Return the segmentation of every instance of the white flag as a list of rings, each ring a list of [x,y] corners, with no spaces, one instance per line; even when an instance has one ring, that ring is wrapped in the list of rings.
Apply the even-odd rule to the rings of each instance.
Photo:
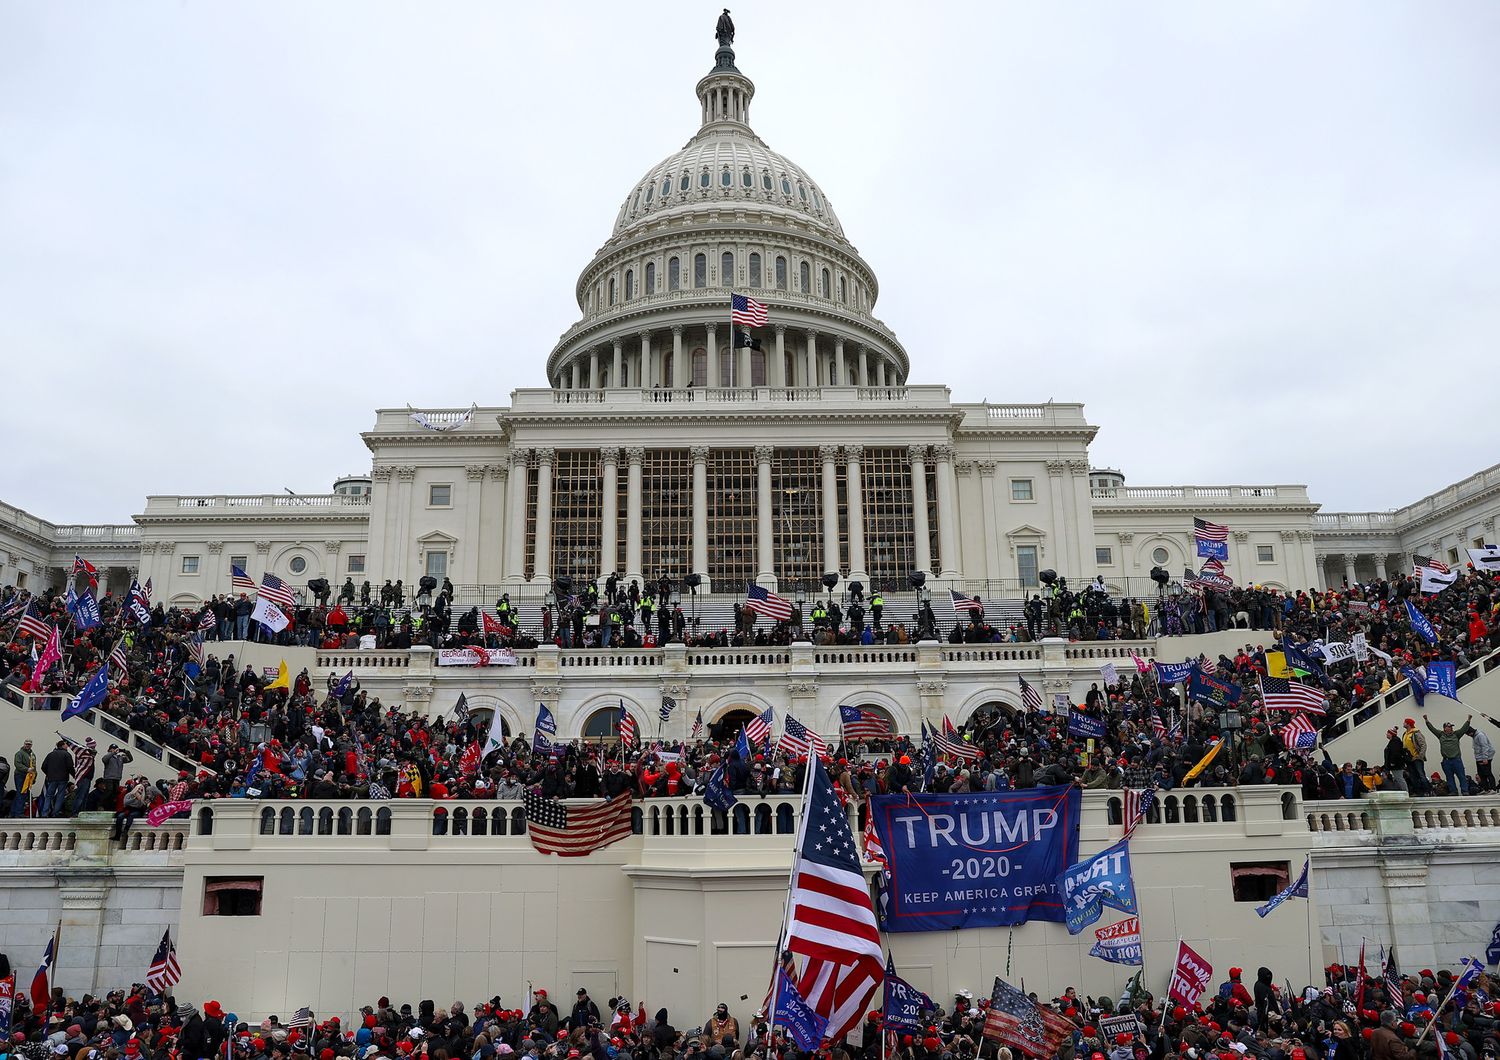
[[[1357,657],[1357,651],[1351,644],[1344,642],[1330,642],[1322,644],[1320,650],[1326,661],[1331,664]]]
[[[1467,549],[1470,562],[1475,569],[1495,573],[1500,573],[1500,546],[1492,545],[1486,545],[1480,548],[1471,548]]]
[[[493,751],[503,747],[504,743],[503,718],[500,710],[496,709],[493,714],[492,722],[483,753],[486,756]]]
[[[1444,572],[1432,567],[1423,566],[1418,568],[1421,576],[1420,592],[1425,593],[1438,593],[1452,585],[1457,579],[1457,572],[1451,570]]]
[[[255,621],[270,629],[274,632],[282,632],[290,623],[288,617],[273,603],[261,596],[257,601],[252,616]]]

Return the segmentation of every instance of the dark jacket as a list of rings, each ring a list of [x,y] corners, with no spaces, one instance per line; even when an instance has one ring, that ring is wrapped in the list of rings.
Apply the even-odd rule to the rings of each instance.
[[[1272,1007],[1276,1005],[1273,982],[1273,974],[1270,969],[1262,967],[1257,970],[1257,978],[1253,993],[1258,1019],[1257,1027],[1262,1028],[1266,1027],[1267,1016]]]
[[[668,1049],[675,1043],[678,1036],[677,1030],[669,1023],[667,1010],[664,1008],[657,1011],[653,1032],[653,1041],[658,1049]]]
[[[74,764],[72,756],[64,748],[58,747],[50,751],[42,762],[41,772],[47,783],[65,783],[71,780]]]

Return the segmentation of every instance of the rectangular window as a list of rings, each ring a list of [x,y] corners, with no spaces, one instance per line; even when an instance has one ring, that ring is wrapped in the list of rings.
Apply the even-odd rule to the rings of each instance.
[[[351,554],[348,558],[348,567],[347,569],[349,574],[361,574],[365,573],[365,555],[361,554]]]
[[[773,464],[773,554],[781,595],[789,595],[799,587],[808,592],[817,592],[822,574],[822,497],[821,460],[817,448],[776,449]]]
[[[1025,545],[1016,547],[1017,572],[1021,587],[1032,588],[1038,586],[1038,562],[1037,547],[1033,545]]]
[[[578,587],[592,582],[601,571],[602,467],[598,450],[567,450],[556,453],[553,482],[553,523],[552,570],[554,578],[563,575],[570,576]]]
[[[181,561],[181,573],[187,575],[196,575],[199,571],[199,565],[200,557],[195,555],[184,555]]]
[[[434,484],[429,486],[429,507],[451,507],[451,485],[443,484]]]
[[[263,877],[220,877],[210,876],[204,879],[203,916],[260,916],[262,911]]]
[[[1011,489],[1011,501],[1029,502],[1034,500],[1033,479],[1026,478],[1024,479],[1012,479],[1010,483]]]
[[[707,493],[710,540],[709,561],[712,585],[726,587],[718,591],[742,592],[746,583],[753,580],[758,572],[756,543],[757,463],[752,449],[715,449],[710,450],[707,464],[708,488]]]
[[[1234,902],[1263,904],[1289,884],[1289,863],[1285,861],[1264,863],[1231,863],[1230,869],[1233,898]]]
[[[868,571],[872,588],[906,588],[909,575],[914,568],[914,521],[912,515],[911,472],[907,447],[871,447],[864,450],[862,465],[862,495]]]
[[[1112,548],[1108,547],[1096,547],[1096,564],[1102,566],[1109,566],[1113,564],[1112,552]]]
[[[244,555],[231,555],[229,558],[230,565],[248,573],[249,571],[248,556]]]
[[[649,584],[665,574],[680,585],[683,577],[690,572],[692,529],[692,462],[688,449],[653,449],[646,452],[642,467],[642,571]]]
[[[442,550],[434,550],[426,552],[425,561],[425,570],[427,575],[439,579],[446,577],[447,573],[447,552]]]
[[[1257,560],[1261,563],[1270,563],[1275,562],[1274,547],[1270,545],[1257,545]]]

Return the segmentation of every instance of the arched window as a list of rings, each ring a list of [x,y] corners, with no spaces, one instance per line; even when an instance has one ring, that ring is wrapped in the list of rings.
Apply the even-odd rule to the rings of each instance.
[[[734,286],[735,270],[734,255],[730,252],[726,252],[721,255],[721,272],[720,281],[723,286],[730,287]]]
[[[668,266],[668,291],[674,291],[680,289],[680,259],[676,257],[672,257],[669,261]]]
[[[644,292],[647,296],[654,294],[656,289],[656,271],[654,262],[648,262],[645,267],[644,282]]]
[[[786,291],[788,282],[787,267],[787,259],[783,256],[778,255],[775,260],[775,286],[777,290]]]
[[[742,186],[747,189],[753,188],[753,177],[749,168],[742,169]]]
[[[627,269],[624,275],[624,296],[626,301],[631,300],[634,296],[634,274],[632,269]]]
[[[662,197],[665,198],[670,195],[672,187],[672,182],[670,176],[667,176],[663,181],[661,192]]]
[[[757,253],[751,253],[748,260],[749,272],[749,285],[753,288],[760,288],[762,281],[761,256]]]
[[[783,195],[788,196],[792,195],[792,188],[789,179],[783,174],[781,181],[781,188]]]
[[[654,185],[648,185],[645,190],[645,203],[649,206],[653,199],[654,193]]]
[[[799,264],[799,274],[800,290],[804,293],[809,293],[811,285],[810,272],[810,266],[806,261]]]
[[[680,180],[680,190],[684,192],[688,191],[691,185],[691,178],[689,173],[684,170]]]
[[[762,176],[762,187],[766,192],[770,192],[774,190],[774,183],[769,171],[763,171]]]
[[[704,168],[700,174],[699,186],[703,188],[708,188],[710,185],[710,174],[708,169]]]
[[[585,740],[591,740],[596,742],[613,741],[619,738],[619,725],[621,712],[619,707],[608,707],[594,711],[584,724],[582,735]]]
[[[731,171],[726,167],[721,174],[721,186],[727,188],[733,187],[733,179]]]
[[[848,302],[846,277],[840,276],[838,281],[839,297],[841,302],[845,304]],[[629,282],[627,273],[627,299],[629,296]]]
[[[824,298],[831,298],[832,296],[830,273],[826,267],[821,270],[821,288],[819,292]]]
[[[700,347],[693,350],[691,362],[692,368],[692,384],[696,387],[702,387],[707,385],[707,359],[706,350]]]
[[[695,288],[701,288],[706,287],[707,283],[706,255],[700,252],[694,256],[694,269],[693,282]]]
[[[612,276],[608,281],[608,305],[613,306],[616,301],[616,284],[615,280]]]

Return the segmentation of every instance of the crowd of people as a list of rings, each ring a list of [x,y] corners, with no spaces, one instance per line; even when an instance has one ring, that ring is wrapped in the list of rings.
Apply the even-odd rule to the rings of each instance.
[[[243,1019],[215,998],[197,1003],[140,984],[99,995],[68,998],[60,988],[34,1001],[19,991],[0,1054],[27,1060],[503,1060],[800,1060],[803,1056],[839,1060],[1021,1060],[998,1033],[984,1034],[991,1001],[986,991],[959,990],[948,1004],[923,998],[915,1018],[887,1024],[878,990],[860,1029],[842,1040],[803,1050],[761,1011],[736,1013],[722,1001],[711,1012],[672,1017],[668,1010],[617,997],[598,1002],[580,987],[566,1010],[542,988],[515,1003],[496,995],[476,1003],[396,1005],[384,996],[354,1013],[319,1015],[304,1007],[288,1018]],[[1297,990],[1271,968],[1261,967],[1250,982],[1237,967],[1190,1006],[1153,994],[1134,977],[1120,996],[1091,996],[1071,986],[1052,999],[1030,994],[1029,1000],[1058,1018],[1055,1047],[1030,1052],[1042,1060],[1443,1060],[1495,1060],[1500,1049],[1500,991],[1488,975],[1426,969],[1402,975],[1396,968],[1363,969],[1335,964],[1325,969],[1322,981]]]
[[[57,594],[33,598],[44,623],[66,629],[64,657],[38,679],[32,672],[34,643],[9,625],[3,652],[4,684],[54,694],[60,707],[111,654],[126,661],[110,673],[110,694],[96,710],[195,763],[174,780],[152,784],[131,771],[128,747],[60,739],[51,747],[22,746],[0,761],[0,811],[41,816],[103,810],[116,813],[121,836],[156,802],[184,798],[236,797],[395,798],[519,798],[529,787],[559,797],[590,797],[628,790],[638,797],[702,794],[716,771],[737,795],[800,791],[805,749],[771,737],[745,754],[737,747],[739,723],[711,725],[698,739],[624,745],[617,739],[561,742],[551,754],[535,753],[530,733],[514,734],[484,755],[490,727],[483,717],[433,717],[369,696],[355,682],[329,674],[318,688],[306,669],[277,689],[266,675],[200,642],[217,617],[210,603],[197,610],[153,608],[149,622],[139,622],[109,593],[100,600],[100,625],[80,632]],[[1289,746],[1281,731],[1288,715],[1262,710],[1260,682],[1279,643],[1315,660],[1319,645],[1363,635],[1371,649],[1366,658],[1331,661],[1306,678],[1327,694],[1327,713],[1312,719],[1318,727],[1372,711],[1371,702],[1426,664],[1448,661],[1460,668],[1496,647],[1496,582],[1488,573],[1470,571],[1436,597],[1414,593],[1410,579],[1292,594],[1266,610],[1265,640],[1198,663],[1240,689],[1243,728],[1226,734],[1219,712],[1148,669],[1127,671],[1112,688],[1097,682],[1071,710],[1024,710],[997,704],[974,711],[951,734],[965,754],[947,754],[911,733],[847,741],[829,733],[827,754],[847,795],[909,790],[982,791],[1071,782],[1089,788],[1277,783],[1299,785],[1308,799],[1355,798],[1377,787],[1451,796],[1493,791],[1494,721],[1483,714],[1459,728],[1430,726],[1413,697],[1404,724],[1391,730],[1382,761],[1334,763],[1325,752]],[[954,640],[984,640],[999,636],[977,600],[949,633]],[[1436,635],[1430,644],[1408,619],[1407,599],[1419,606]],[[0,593],[0,614],[25,600],[12,588]],[[1460,749],[1469,740],[1478,769],[1469,776]],[[1094,723],[1093,739],[1074,730],[1078,718]]]

